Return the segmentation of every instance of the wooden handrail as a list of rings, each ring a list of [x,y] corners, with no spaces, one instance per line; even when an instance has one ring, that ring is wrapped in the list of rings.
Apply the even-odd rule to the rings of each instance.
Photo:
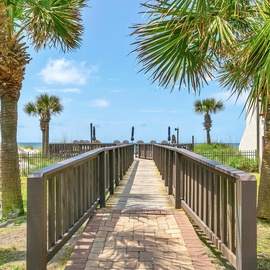
[[[99,148],[39,170],[29,173],[27,181],[27,270],[45,270],[47,264],[53,257],[82,225],[97,208],[98,206],[103,207],[106,205],[106,199],[108,194],[113,194],[115,188],[132,163],[134,158],[134,145],[131,144],[127,145],[123,145]]]
[[[183,208],[186,212],[197,224],[237,270],[252,270],[257,269],[257,247],[256,200],[256,180],[255,176],[208,159],[187,150],[174,147],[159,145],[156,144],[151,146],[152,150],[152,157],[156,164],[166,187],[170,196],[171,194],[176,208]]]

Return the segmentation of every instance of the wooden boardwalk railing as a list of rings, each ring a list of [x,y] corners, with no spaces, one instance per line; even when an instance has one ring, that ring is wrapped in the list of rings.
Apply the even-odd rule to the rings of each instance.
[[[104,207],[106,203],[106,197],[108,193],[113,194],[114,187],[118,185],[120,180],[133,162],[134,156],[134,145],[122,145],[97,149],[67,160],[31,173],[28,175],[27,186],[27,270],[45,270],[47,264],[52,258],[80,227],[95,210],[98,206]]]
[[[138,157],[153,159],[158,168],[169,194],[173,196],[176,208],[183,208],[231,263],[238,270],[252,270],[257,269],[257,242],[256,197],[256,178],[252,175],[221,164],[198,155],[184,149],[180,149],[175,147],[148,144],[144,146],[142,151],[138,153]]]
[[[183,208],[201,228],[205,233],[222,252],[227,259],[239,270],[253,270],[257,268],[256,235],[256,180],[253,176],[202,157],[186,150],[164,145],[150,144],[141,145],[136,148],[138,157],[153,159],[161,175],[168,192],[172,197],[176,208]],[[118,185],[134,159],[134,144],[100,148],[29,174],[28,179],[28,189],[27,210],[28,214],[27,227],[27,270],[44,270],[48,261],[53,257],[98,206],[102,207],[106,205],[106,196],[114,193],[114,187]]]

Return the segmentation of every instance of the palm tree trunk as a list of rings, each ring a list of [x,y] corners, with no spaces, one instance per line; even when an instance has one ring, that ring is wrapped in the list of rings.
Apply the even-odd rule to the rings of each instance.
[[[19,166],[19,161],[17,141],[17,100],[9,95],[3,95],[1,98],[1,134],[2,138],[1,151],[2,154],[1,159],[1,166],[2,188],[2,213],[3,217],[12,217],[20,215],[24,213],[21,189],[20,173]]]
[[[260,184],[259,187],[258,200],[257,215],[259,218],[268,219],[270,222],[270,203],[269,199],[270,189],[270,106],[268,106],[268,109],[267,114],[265,118],[264,131],[264,139],[265,146],[264,144],[263,152],[261,170]]]
[[[205,128],[207,135],[207,144],[211,144],[211,142],[210,131],[212,126],[212,122],[211,117],[209,113],[206,113],[204,116],[204,122],[203,124]]]
[[[40,129],[42,133],[42,156],[45,157],[46,157],[46,147],[45,149],[46,141],[46,124],[45,122],[41,117],[40,122]]]
[[[45,130],[42,130],[42,156],[46,157],[45,156]]]
[[[46,157],[48,157],[49,153],[49,122],[46,121],[45,137],[44,140],[44,152]]]
[[[211,144],[210,130],[207,129],[206,131],[207,135],[207,144]]]

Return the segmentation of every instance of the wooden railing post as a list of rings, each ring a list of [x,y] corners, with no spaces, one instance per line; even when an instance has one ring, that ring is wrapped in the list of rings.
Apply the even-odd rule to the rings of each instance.
[[[114,194],[114,189],[115,173],[115,151],[114,149],[109,151],[109,171],[110,177],[109,175],[110,179],[110,194]]]
[[[38,178],[31,178],[31,174],[27,180],[27,239],[27,270],[46,270],[47,260],[47,206],[46,202],[47,196],[47,182],[43,181],[42,177]]]
[[[254,180],[255,176],[247,175],[246,179],[241,178],[237,180],[236,184],[237,186],[237,192],[236,197],[237,201],[236,206],[236,246],[236,270],[250,270],[257,269],[257,231],[256,208],[256,181]]]
[[[168,155],[168,194],[171,195],[173,194],[173,165],[174,151],[169,150]]]
[[[168,180],[167,176],[168,172],[167,174],[168,170],[168,151],[165,147],[163,150],[163,153],[161,153],[165,156],[163,157],[162,172],[162,179],[164,180],[164,184],[166,188],[168,185]]]
[[[122,155],[123,159],[122,157],[123,165],[123,175],[126,170],[126,163],[127,165],[126,159],[127,155],[126,154],[126,147],[122,148]]]
[[[180,179],[182,169],[181,167],[180,158],[180,154],[175,151],[174,154],[174,160],[173,177],[174,181],[172,182],[175,182],[175,207],[176,209],[180,209],[181,207],[181,177]]]
[[[119,166],[120,164],[119,168],[120,172],[119,170],[119,179],[122,179],[123,177],[123,148],[120,148],[119,151],[119,162],[120,162]]]
[[[100,203],[100,207],[102,208],[106,206],[106,174],[107,176],[106,169],[106,151],[102,151],[104,152],[100,153],[99,168],[99,185]]]

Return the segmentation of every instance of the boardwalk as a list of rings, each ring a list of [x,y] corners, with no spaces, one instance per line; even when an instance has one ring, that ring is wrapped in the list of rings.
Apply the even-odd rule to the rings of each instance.
[[[183,211],[174,209],[163,183],[153,161],[147,160],[135,159],[130,169],[121,182],[114,195],[108,203],[106,208],[98,210],[90,219],[83,232],[66,266],[66,270],[75,270],[82,269],[86,270],[111,269],[156,269],[163,270],[167,269],[172,270],[176,269],[187,270],[210,270],[214,269],[201,243],[187,217]]]

